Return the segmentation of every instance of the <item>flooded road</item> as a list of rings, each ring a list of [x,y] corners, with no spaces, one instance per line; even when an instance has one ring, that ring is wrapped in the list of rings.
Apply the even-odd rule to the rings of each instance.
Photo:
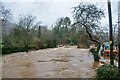
[[[58,47],[60,48],[46,49],[44,49],[35,51],[31,51],[27,53],[25,52],[21,52],[8,55],[4,56],[3,55],[2,62],[2,77],[5,78],[91,78],[95,77],[95,68],[94,70],[92,66],[93,62],[93,57],[92,55],[88,53],[88,49],[78,49],[75,47],[66,48],[62,47]]]

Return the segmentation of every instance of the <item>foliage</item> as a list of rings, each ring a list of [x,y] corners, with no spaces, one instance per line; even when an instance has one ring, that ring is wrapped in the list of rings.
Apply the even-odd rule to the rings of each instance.
[[[22,17],[21,17],[18,24],[15,28],[14,27],[12,31],[11,29],[10,39],[10,43],[11,41],[12,46],[17,47],[24,47],[26,50],[27,52],[27,48],[31,47],[30,46],[30,44],[31,46],[34,40],[33,39],[36,32],[36,28],[38,25],[38,23],[35,23],[35,17],[30,15]]]
[[[46,43],[42,45],[42,49],[46,49],[48,45]]]
[[[56,23],[54,27],[54,33],[55,33],[58,40],[59,45],[60,44],[69,43],[68,40],[70,35],[69,34],[69,30],[71,22],[69,17],[64,17],[66,18],[59,18]]]
[[[99,40],[94,33],[95,28],[96,29],[99,29],[99,21],[104,15],[103,11],[96,6],[97,5],[91,4],[86,4],[80,3],[79,5],[73,8],[73,13],[74,21],[72,24],[69,17],[62,17],[58,19],[54,25],[53,24],[51,30],[50,28],[49,30],[47,25],[41,25],[40,22],[36,22],[36,17],[31,15],[21,16],[20,18],[16,24],[16,26],[11,30],[10,34],[8,34],[3,36],[3,42],[4,48],[3,46],[3,51],[5,54],[5,50],[9,52],[26,51],[26,52],[31,49],[36,49],[53,48],[57,46],[58,44],[63,45],[65,44],[70,45],[80,45],[84,48],[89,46],[89,40],[91,39],[92,41],[99,42],[96,40]],[[9,20],[9,18],[10,17],[6,16],[6,19]],[[16,51],[12,51],[15,49],[16,49]],[[9,9],[8,12],[10,12]],[[24,48],[26,49],[21,49]],[[88,38],[89,36],[90,38]]]
[[[4,47],[3,46],[2,51],[3,56],[4,54],[8,54],[18,52],[22,52],[26,51],[26,48],[22,47],[14,47],[10,46],[12,47]],[[37,48],[34,46],[30,46],[29,45],[28,50],[35,50]]]
[[[118,75],[120,75],[118,67],[117,67],[114,65],[105,64],[105,65],[98,67],[97,72],[97,79],[99,80],[103,80],[104,79],[105,80],[113,78],[117,79],[120,78],[120,76]]]
[[[0,49],[4,47],[3,43],[4,42],[0,41]]]
[[[100,47],[99,45],[97,48],[98,49],[92,48],[89,50],[92,54],[94,58],[95,63],[96,62],[99,62],[99,58],[98,54]]]
[[[55,48],[57,45],[56,40],[52,40],[51,42],[51,40],[47,40],[47,47],[50,48]]]

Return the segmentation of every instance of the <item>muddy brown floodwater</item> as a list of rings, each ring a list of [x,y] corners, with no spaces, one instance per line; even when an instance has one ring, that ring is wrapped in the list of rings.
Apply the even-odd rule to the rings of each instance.
[[[2,59],[2,77],[5,78],[94,78],[95,76],[95,69],[91,66],[93,66],[93,57],[92,55],[88,53],[88,49],[78,49],[75,47],[63,48],[65,47],[58,47],[60,48],[46,49],[34,51],[31,51],[27,53],[25,52],[21,52],[8,55],[3,56]]]

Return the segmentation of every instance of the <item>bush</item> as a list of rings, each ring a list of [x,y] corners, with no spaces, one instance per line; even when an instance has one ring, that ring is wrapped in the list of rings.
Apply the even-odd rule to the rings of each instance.
[[[100,47],[99,45],[96,50],[96,48],[92,48],[88,51],[91,52],[94,58],[95,63],[96,62],[99,62],[99,58],[100,59],[98,55],[98,54]]]
[[[18,47],[20,48],[14,47],[3,47],[2,50],[2,54],[8,54],[18,52],[22,52],[27,50],[23,47]]]
[[[36,41],[36,50],[38,50],[42,48],[42,42],[40,41]]]
[[[94,58],[95,63],[96,62],[99,62],[99,58],[98,53],[97,53],[95,48],[91,48],[90,51],[92,54]]]
[[[0,48],[1,50],[4,46],[2,41],[0,41]]]
[[[102,79],[106,80],[112,78],[118,78],[116,79],[120,78],[119,74],[120,76],[118,67],[114,66],[116,65],[111,65],[105,64],[105,65],[98,67],[97,72],[97,79],[100,80],[104,80]]]
[[[47,43],[44,43],[41,48],[42,49],[46,49],[48,47]]]
[[[21,52],[27,51],[25,47],[3,47],[2,50],[2,54],[8,54],[12,53]],[[30,46],[29,45],[28,50],[35,50],[36,47],[34,46]]]
[[[70,45],[73,46],[75,44],[72,42],[70,42]]]
[[[50,48],[54,48],[58,45],[57,44],[55,40],[51,41],[52,40],[47,40],[47,47]]]
[[[36,45],[36,49],[43,49],[50,48],[54,48],[58,45],[57,44],[56,40],[45,40],[47,41],[42,42],[44,41],[37,41]]]

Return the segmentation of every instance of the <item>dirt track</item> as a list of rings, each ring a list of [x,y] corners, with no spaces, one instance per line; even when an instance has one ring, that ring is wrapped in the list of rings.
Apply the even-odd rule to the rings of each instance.
[[[88,53],[88,49],[77,49],[76,47],[72,47],[68,48],[60,47],[61,48],[47,49],[39,50],[35,51],[31,51],[28,53],[22,52],[16,53],[9,55],[3,56],[2,65],[2,69],[3,69],[2,73],[2,77],[5,78],[91,78],[95,77],[95,71],[92,67],[93,62],[93,58],[91,54]]]

